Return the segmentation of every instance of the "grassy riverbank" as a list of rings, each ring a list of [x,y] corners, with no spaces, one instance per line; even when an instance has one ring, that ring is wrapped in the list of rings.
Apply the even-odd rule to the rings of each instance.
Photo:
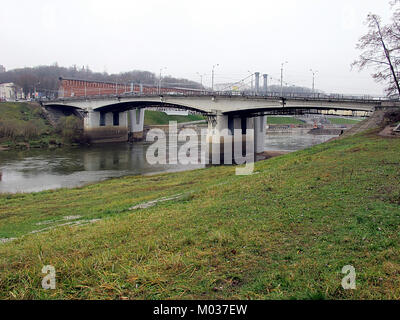
[[[145,113],[145,117],[144,124],[147,125],[168,125],[170,120],[171,121],[177,121],[178,123],[205,120],[206,118],[200,115],[190,115],[186,116],[178,115],[167,115],[166,113],[157,111],[146,110]]]
[[[79,120],[72,116],[64,118],[62,124],[57,128],[52,127],[46,118],[41,107],[34,103],[12,102],[4,102],[0,104],[0,151],[8,148],[12,149],[25,148],[43,148],[54,147],[64,145],[70,145],[74,143],[85,142],[80,135],[80,131],[77,129]],[[205,118],[199,115],[177,116],[169,116],[162,112],[146,110],[145,115],[145,125],[167,125],[169,121],[186,122],[204,120]]]
[[[298,124],[304,124],[304,122],[300,120],[293,117],[284,117],[272,116],[268,116],[267,119],[267,124],[271,125],[275,125],[275,124],[279,125]]]
[[[52,142],[57,143],[57,140],[61,141],[61,137],[56,134],[54,129],[48,122],[40,106],[36,104],[27,103],[3,102],[0,105],[0,146],[13,148],[22,147],[24,148],[29,146],[34,147],[40,147],[47,146]]]
[[[371,132],[315,146],[309,149],[256,163],[254,176],[235,176],[233,167],[215,167],[187,172],[115,179],[79,188],[27,194],[0,195],[0,238],[14,237],[19,239],[0,245],[0,298],[21,299],[98,299],[160,299],[164,298],[187,299],[195,298],[290,299],[400,299],[400,140],[380,137]],[[341,286],[341,268],[346,265],[354,265],[357,275],[357,290],[344,291]],[[57,273],[57,290],[43,290],[41,269],[45,265],[54,265]],[[132,206],[181,193],[181,198],[158,203],[154,206],[129,211]],[[61,225],[75,221],[87,222],[93,219],[102,220],[84,225]],[[46,228],[47,232],[28,234]]]

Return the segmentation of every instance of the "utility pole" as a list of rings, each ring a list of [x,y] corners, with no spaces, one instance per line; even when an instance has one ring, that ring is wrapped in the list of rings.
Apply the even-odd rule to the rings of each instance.
[[[283,66],[288,63],[287,61],[281,64],[281,96],[283,96]]]
[[[316,93],[315,92],[315,76],[318,72],[319,71],[315,71],[311,69],[309,70],[311,71],[313,75],[312,86],[312,94]]]
[[[219,64],[215,64],[217,65],[213,65],[212,72],[212,92],[214,92],[214,73],[215,67],[219,66]]]

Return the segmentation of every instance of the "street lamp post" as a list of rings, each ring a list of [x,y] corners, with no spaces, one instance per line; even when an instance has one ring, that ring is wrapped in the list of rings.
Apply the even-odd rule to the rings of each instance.
[[[162,67],[164,68],[160,68],[159,80],[159,84],[158,88],[159,86],[158,90],[158,94],[161,94],[161,90],[162,74],[162,70],[164,70],[168,68],[166,67]]]
[[[201,87],[203,87],[203,76],[205,76],[205,74],[200,74],[198,71],[197,74],[198,76],[199,74]]]
[[[286,61],[282,63],[281,66],[281,96],[283,96],[283,69],[284,65],[288,63],[287,61]]]
[[[311,69],[309,70],[311,71],[313,75],[312,86],[312,94],[316,93],[315,92],[315,76],[318,72],[319,71],[315,71]]]
[[[217,65],[213,65],[212,72],[212,92],[214,92],[214,73],[215,67],[219,66],[219,64],[215,64]]]

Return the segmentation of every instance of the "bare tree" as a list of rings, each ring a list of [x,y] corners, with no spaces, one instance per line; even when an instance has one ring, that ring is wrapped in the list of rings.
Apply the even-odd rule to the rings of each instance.
[[[400,96],[400,88],[398,67],[400,66],[400,0],[395,0],[391,2],[392,9],[394,10],[391,23],[383,26],[380,16],[369,13],[366,23],[369,30],[367,34],[361,37],[356,48],[363,51],[357,60],[353,62],[352,66],[356,66],[360,71],[367,67],[374,67],[375,71],[372,75],[375,81],[387,84],[385,90],[388,96],[393,95]]]

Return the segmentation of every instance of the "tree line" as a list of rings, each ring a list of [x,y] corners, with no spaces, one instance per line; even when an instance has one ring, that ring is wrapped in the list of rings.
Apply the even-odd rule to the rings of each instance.
[[[56,97],[58,90],[60,77],[97,81],[124,83],[141,83],[145,85],[158,85],[159,79],[156,74],[148,71],[135,70],[116,74],[109,74],[106,72],[94,72],[87,66],[83,66],[79,68],[75,65],[67,68],[58,66],[56,63],[52,65],[45,65],[34,67],[28,67],[15,69],[0,73],[0,83],[12,82],[21,87],[26,95],[35,93],[35,91],[40,92],[44,95],[50,97]],[[167,85],[198,89],[203,87],[195,81],[167,76],[162,78],[163,85]]]

